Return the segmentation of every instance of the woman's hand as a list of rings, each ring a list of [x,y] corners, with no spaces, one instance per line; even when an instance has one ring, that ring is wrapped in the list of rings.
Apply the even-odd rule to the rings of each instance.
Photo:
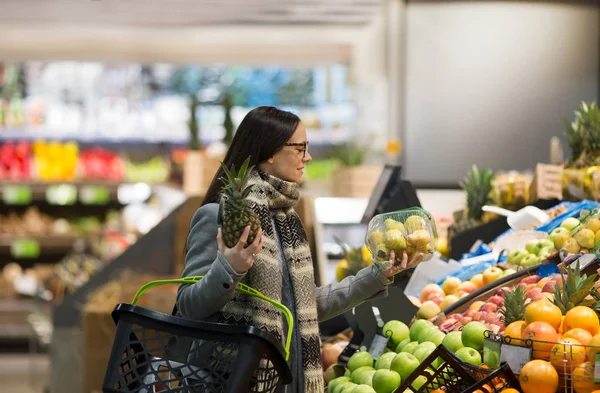
[[[228,248],[225,244],[222,238],[222,230],[220,226],[218,229],[217,240],[219,252],[226,258],[233,269],[237,274],[242,274],[252,267],[256,255],[261,252],[263,245],[263,235],[262,228],[259,230],[252,244],[245,248],[250,231],[250,226],[246,226],[236,246],[232,248]]]
[[[408,254],[404,250],[402,260],[399,264],[395,259],[395,252],[392,250],[390,253],[390,261],[394,264],[388,269],[381,272],[389,279],[404,270],[416,267],[424,258],[424,254],[420,253],[416,254],[409,262],[408,259]]]

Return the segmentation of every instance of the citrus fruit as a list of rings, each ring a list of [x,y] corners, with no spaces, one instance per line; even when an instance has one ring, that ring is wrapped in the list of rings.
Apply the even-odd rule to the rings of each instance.
[[[554,345],[551,351],[550,362],[560,374],[570,374],[573,370],[576,367],[580,364],[585,362],[587,356],[585,347],[578,341],[572,338],[562,339],[561,342]]]
[[[513,388],[509,388],[502,390],[501,393],[520,393],[519,391]]]
[[[506,336],[510,337],[514,339],[519,339],[513,344],[519,344],[523,333],[523,331],[527,325],[528,324],[524,321],[517,321],[510,323],[505,329],[503,335]]]
[[[589,343],[587,348],[588,356],[588,360],[592,362],[594,362],[597,354],[600,353],[600,334],[598,334],[594,336],[593,337]]]
[[[600,389],[600,384],[594,384],[594,366],[592,362],[585,362],[576,367],[572,374],[572,379],[571,384],[576,393],[588,393],[594,390]]]
[[[530,324],[533,322],[546,322],[557,331],[561,325],[562,319],[562,312],[557,306],[545,300],[531,302],[526,308],[525,313],[525,323]]]
[[[579,328],[574,328],[564,333],[562,336],[563,339],[571,338],[576,340],[580,342],[581,344],[585,346],[589,345],[593,337],[593,335],[591,334],[586,330]]]
[[[520,383],[523,393],[555,393],[559,384],[559,377],[557,372],[549,362],[542,360],[532,360],[524,365],[521,371],[519,378]]]
[[[533,322],[524,329],[522,337],[524,339],[530,339],[534,340],[532,347],[533,348],[532,357],[535,359],[549,359],[553,345],[558,341],[558,335],[552,326],[545,322]]]
[[[568,331],[575,328],[580,328],[588,331],[590,334],[595,335],[598,331],[600,324],[599,319],[595,311],[588,307],[584,306],[576,306],[567,312],[565,316],[564,323],[564,330]]]

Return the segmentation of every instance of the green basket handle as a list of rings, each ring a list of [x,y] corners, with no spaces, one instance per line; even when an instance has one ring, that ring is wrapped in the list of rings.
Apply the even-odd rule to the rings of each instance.
[[[287,321],[288,329],[285,346],[285,358],[287,362],[289,359],[291,340],[293,329],[293,317],[289,309],[285,306],[269,298],[253,288],[241,283],[237,283],[236,290],[241,293],[261,299],[271,304],[283,313]],[[178,279],[158,280],[149,282],[142,286],[137,292],[132,301],[132,304],[136,304],[137,300],[148,290],[155,287],[167,284],[193,284],[201,280],[205,276],[192,276]]]

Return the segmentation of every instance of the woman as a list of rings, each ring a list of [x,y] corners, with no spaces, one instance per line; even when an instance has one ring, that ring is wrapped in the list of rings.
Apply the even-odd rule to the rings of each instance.
[[[422,259],[422,253],[409,263],[405,252],[401,263],[381,272],[374,264],[339,282],[317,288],[314,283],[313,266],[307,238],[301,223],[293,208],[299,197],[298,185],[302,182],[305,165],[311,161],[305,129],[296,115],[271,107],[259,107],[249,112],[241,123],[223,162],[238,169],[249,156],[253,167],[248,184],[253,186],[249,196],[260,219],[262,228],[250,245],[245,245],[250,230],[247,226],[236,247],[230,248],[225,246],[217,223],[218,201],[222,186],[222,169],[217,173],[208,190],[204,202],[192,219],[187,245],[186,265],[182,276],[205,275],[204,279],[192,285],[184,285],[179,288],[177,300],[178,314],[185,318],[256,326],[273,334],[285,342],[286,322],[282,315],[266,302],[237,293],[235,289],[237,283],[243,282],[288,307],[294,316],[294,326],[289,364],[294,382],[281,388],[281,392],[323,392],[323,380],[318,323],[334,317],[370,299],[386,296],[394,275],[405,269],[416,266]]]

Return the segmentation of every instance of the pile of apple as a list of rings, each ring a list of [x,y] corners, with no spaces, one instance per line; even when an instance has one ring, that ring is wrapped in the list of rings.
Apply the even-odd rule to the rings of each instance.
[[[557,228],[550,233],[549,239],[553,241],[554,247],[558,250],[562,249],[566,250],[570,253],[577,254],[583,254],[592,252],[595,245],[600,239],[600,218],[593,216],[587,218],[582,224],[580,229],[572,236],[571,231],[580,225],[580,220],[574,217],[566,218],[561,224],[559,228]],[[587,212],[582,211],[582,215]]]
[[[378,359],[374,359],[369,352],[363,351],[357,352],[350,358],[346,370],[338,366],[333,366],[327,371],[325,376],[328,389],[328,393],[391,393],[397,390],[421,364],[439,345],[443,345],[463,361],[477,367],[482,364],[482,357],[484,334],[488,327],[479,322],[472,322],[466,325],[461,332],[452,332],[445,334],[429,321],[425,320],[416,320],[410,327],[399,321],[392,320],[386,323],[383,328],[383,332],[386,336],[390,337],[386,351]],[[427,381],[427,377],[420,375],[412,382],[411,387],[416,390],[420,389]],[[444,363],[439,357],[425,371],[431,374]]]
[[[485,301],[476,301],[471,304],[468,310],[463,313],[450,314],[440,327],[441,331],[451,331],[467,324],[472,321],[478,321],[484,323],[489,329],[495,333],[502,333],[505,327],[500,318],[500,312],[504,304],[504,293],[510,292],[512,288],[505,286],[497,289],[491,297]],[[528,302],[536,301],[544,299],[548,299],[552,302],[554,287],[561,284],[560,275],[545,278],[543,279],[537,275],[532,276],[524,277],[515,287],[521,286],[525,288],[525,294]]]
[[[493,266],[486,269],[483,273],[477,274],[468,280],[463,282],[458,277],[448,277],[443,283],[441,287],[436,284],[428,284],[421,291],[419,299],[409,296],[410,301],[419,307],[417,314],[417,318],[422,319],[429,319],[440,313],[444,309],[464,297],[488,284],[492,283],[501,278],[517,272],[512,269],[503,270],[496,266]]]
[[[544,239],[534,239],[527,242],[525,249],[519,249],[511,251],[508,256],[507,261],[510,264],[525,267],[531,267],[540,264],[542,261],[555,252],[554,239],[555,233],[562,233],[562,231],[569,232],[564,228],[556,228],[548,238]]]

